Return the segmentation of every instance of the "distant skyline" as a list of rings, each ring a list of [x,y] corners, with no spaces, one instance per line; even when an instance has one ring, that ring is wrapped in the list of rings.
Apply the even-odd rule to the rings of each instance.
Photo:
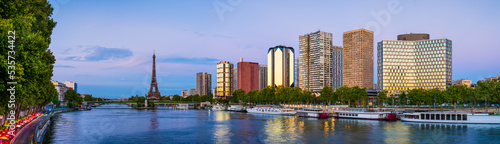
[[[54,8],[54,20],[57,24],[53,31],[50,47],[56,58],[53,80],[62,81],[70,80],[78,83],[78,92],[92,94],[97,97],[124,98],[133,95],[143,95],[149,91],[153,50],[156,50],[157,76],[160,92],[164,95],[181,94],[181,90],[188,90],[196,87],[196,73],[201,72],[216,73],[216,63],[221,61],[238,62],[242,56],[246,61],[267,65],[267,49],[281,44],[292,47],[297,50],[294,56],[298,57],[299,36],[320,30],[333,34],[333,45],[342,46],[342,33],[361,28],[374,31],[374,46],[382,40],[396,40],[398,34],[413,33],[429,33],[431,39],[446,38],[453,41],[453,80],[469,78],[474,83],[485,78],[500,75],[500,68],[497,63],[500,59],[497,41],[500,30],[500,13],[497,9],[500,5],[500,1],[456,1],[452,0],[426,1],[406,1],[392,0],[370,1],[307,1],[258,1],[242,0],[231,3],[225,0],[183,1],[135,1],[131,0],[113,1],[85,0],[86,1],[49,0]],[[374,77],[376,81],[376,63],[374,62]],[[215,78],[212,78],[212,86],[215,87]]]

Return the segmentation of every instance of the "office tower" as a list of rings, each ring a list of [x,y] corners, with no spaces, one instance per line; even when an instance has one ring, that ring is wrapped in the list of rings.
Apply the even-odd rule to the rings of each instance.
[[[188,92],[188,96],[195,95],[196,93],[196,89],[190,89]]]
[[[244,62],[242,57],[241,61],[237,63],[237,78],[238,82],[237,83],[237,89],[242,89],[246,92],[248,92],[252,90],[259,90],[259,64],[255,62]]]
[[[343,86],[343,51],[342,47],[338,46],[332,46],[332,86],[333,90],[337,90],[336,89]]]
[[[332,83],[332,34],[327,32],[319,31],[313,33],[307,34],[299,37],[299,81],[301,89],[308,90],[312,92],[319,92],[326,86],[332,86],[331,81]]]
[[[268,67],[268,86],[279,86],[281,85],[285,87],[294,87],[294,50],[292,47],[288,47],[281,45],[273,47],[272,47],[268,49],[267,55]]]
[[[211,74],[207,74],[206,72],[200,72],[196,74],[197,80],[196,89],[196,93],[201,96],[205,95],[209,95],[211,92]]]
[[[78,93],[78,87],[76,82],[72,82],[70,79],[69,81],[65,81],[64,83],[68,88],[73,90]]]
[[[295,87],[300,87],[299,78],[299,66],[300,68],[299,62],[299,58],[295,58],[294,65],[294,79]]]
[[[268,68],[267,70],[267,65],[260,65],[259,68],[259,90],[261,90],[267,87],[267,76],[268,78],[267,74]]]
[[[233,67],[233,63],[227,62],[219,62],[217,65],[217,83],[216,87],[217,91],[217,97],[223,98],[224,100],[227,96],[231,96],[233,91],[233,82],[234,78],[233,73],[234,75]]]
[[[233,91],[238,89],[238,70],[239,69],[235,68],[233,70],[233,84],[232,82],[233,86],[232,84],[233,88],[232,86]]]
[[[398,36],[398,40],[383,40],[377,44],[378,56],[377,63],[378,61],[378,82],[381,89],[388,91],[389,94],[396,94],[416,88],[430,89],[437,88],[444,90],[452,84],[452,41],[446,38],[436,39],[429,39],[429,34],[403,34]]]
[[[373,32],[365,29],[360,29],[356,30],[350,31],[343,33],[343,85],[350,87],[358,86],[362,88],[373,89],[373,69],[374,71],[373,65],[374,61],[373,54]]]

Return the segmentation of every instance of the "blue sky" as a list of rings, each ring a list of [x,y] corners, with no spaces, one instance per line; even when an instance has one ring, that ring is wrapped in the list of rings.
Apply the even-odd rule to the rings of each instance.
[[[216,70],[215,64],[220,61],[238,62],[240,57],[250,61],[266,64],[266,53],[268,48],[278,45],[287,45],[298,49],[298,36],[320,30],[333,33],[333,44],[342,46],[342,33],[359,28],[369,29],[375,32],[374,45],[381,40],[395,40],[398,34],[411,33],[429,33],[432,38],[447,38],[453,40],[453,79],[467,78],[475,81],[488,77],[500,75],[498,38],[500,21],[499,1],[424,0],[420,1],[385,0],[373,1],[364,0],[346,1],[313,1],[277,0],[273,1],[257,0],[178,0],[162,1],[158,0],[146,1],[127,0],[117,1],[85,0],[51,0],[54,10],[54,19],[57,23],[52,36],[51,48],[56,58],[53,80],[63,81],[72,80],[79,84],[78,92],[115,98],[126,97],[137,94],[142,95],[148,91],[151,74],[152,52],[156,50],[157,60],[157,74],[161,95],[180,94],[181,91],[196,87],[196,72],[206,72],[214,74]]]

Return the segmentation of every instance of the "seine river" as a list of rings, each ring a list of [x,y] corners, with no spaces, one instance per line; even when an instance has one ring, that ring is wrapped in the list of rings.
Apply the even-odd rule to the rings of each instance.
[[[175,110],[162,107],[157,110],[135,110],[126,105],[110,104],[94,108],[90,111],[79,111],[56,114],[50,132],[46,134],[45,142],[58,144],[77,143],[87,144],[92,143],[213,143],[336,143],[500,143],[500,125],[456,124],[429,124],[423,123],[391,122],[371,120],[341,119],[330,118],[326,119],[306,118],[291,116],[282,116],[219,111],[195,110]]]

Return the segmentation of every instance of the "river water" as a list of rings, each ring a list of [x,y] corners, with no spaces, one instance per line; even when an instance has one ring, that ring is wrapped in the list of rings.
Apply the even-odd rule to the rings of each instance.
[[[194,110],[177,110],[161,107],[157,110],[139,110],[133,109],[126,105],[110,104],[94,108],[90,111],[79,111],[56,114],[51,129],[46,135],[45,142],[58,144],[77,143],[87,144],[92,143],[213,143],[336,143],[500,143],[500,125],[460,124],[445,124],[411,123],[397,121],[393,122],[370,120],[342,119],[328,118],[329,119],[306,118],[291,116],[282,116],[220,111]]]

